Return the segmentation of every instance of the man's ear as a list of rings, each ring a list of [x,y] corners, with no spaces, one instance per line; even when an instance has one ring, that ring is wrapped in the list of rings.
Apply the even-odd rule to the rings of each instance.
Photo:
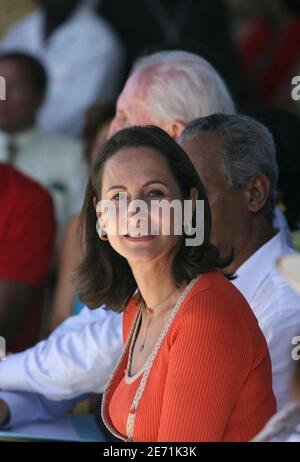
[[[175,140],[177,140],[180,136],[186,127],[188,125],[182,121],[175,119],[168,123],[163,127],[166,132]]]
[[[249,211],[254,213],[262,210],[266,203],[269,196],[270,188],[270,181],[266,176],[262,174],[258,174],[250,178],[245,188],[245,192],[247,200],[247,206]]]

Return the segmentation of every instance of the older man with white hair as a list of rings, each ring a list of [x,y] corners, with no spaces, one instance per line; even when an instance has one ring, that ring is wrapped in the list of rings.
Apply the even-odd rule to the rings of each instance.
[[[2,405],[2,420],[7,419],[10,411],[10,423],[14,424],[30,419],[47,419],[58,415],[73,404],[77,396],[89,392],[101,392],[109,375],[122,349],[121,315],[101,310],[89,311],[85,308],[80,316],[66,321],[45,341],[41,342],[32,349],[7,359],[0,367],[0,387],[7,390],[22,390],[33,393],[1,393],[0,418]],[[234,104],[224,82],[211,65],[201,58],[187,52],[161,52],[145,58],[136,65],[118,101],[116,115],[112,123],[111,132],[130,125],[156,123],[169,132],[174,138],[178,138],[189,121],[198,116],[203,116],[222,111],[229,114],[234,112]],[[57,403],[48,400],[34,393],[40,393]],[[68,401],[59,402],[62,398]]]
[[[212,65],[198,55],[183,51],[161,51],[140,59],[135,65],[117,102],[116,115],[112,122],[110,129],[110,134],[128,126],[152,124],[159,126],[176,139],[178,138],[186,126],[191,120],[219,112],[230,114],[235,112],[235,106],[232,98],[224,81]]]
[[[159,126],[175,139],[178,139],[182,132],[190,121],[216,113],[231,114],[236,112],[233,100],[224,81],[211,64],[198,55],[178,50],[180,51],[163,51],[144,57],[137,62],[132,71],[117,102],[116,114],[110,126],[110,134],[128,126],[153,124]],[[278,208],[275,208],[274,226],[282,230],[287,243],[291,246],[291,238],[289,229],[285,218]]]

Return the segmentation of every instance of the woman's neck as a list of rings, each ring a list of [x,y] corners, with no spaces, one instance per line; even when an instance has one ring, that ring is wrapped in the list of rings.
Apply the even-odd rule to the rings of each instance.
[[[164,309],[168,304],[168,306],[173,304],[174,300],[176,301],[183,287],[177,287],[176,283],[174,280],[171,270],[171,265],[158,263],[154,265],[147,264],[135,265],[132,268],[133,274],[137,283],[140,292],[147,307],[154,309],[154,313]]]

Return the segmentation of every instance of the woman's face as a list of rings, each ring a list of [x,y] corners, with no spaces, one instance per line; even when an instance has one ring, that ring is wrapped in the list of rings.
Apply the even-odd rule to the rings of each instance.
[[[182,199],[179,187],[165,159],[157,150],[147,147],[121,149],[107,161],[104,168],[102,182],[101,199],[109,202],[116,209],[116,215],[104,220],[110,245],[131,264],[139,263],[154,262],[160,259],[170,260],[170,256],[175,254],[180,241],[180,235],[174,235],[172,215],[169,223],[163,218],[163,214],[152,208],[154,201],[160,201],[164,199],[168,204],[176,198],[180,203]],[[98,205],[96,216],[104,218],[103,211],[101,215]],[[143,201],[138,204],[134,204],[135,200]],[[135,209],[135,205],[142,206]],[[166,234],[170,227],[170,234]]]

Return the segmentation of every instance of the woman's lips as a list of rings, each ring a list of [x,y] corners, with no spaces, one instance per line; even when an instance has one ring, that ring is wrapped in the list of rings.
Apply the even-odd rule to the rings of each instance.
[[[151,235],[145,236],[138,236],[134,237],[132,236],[126,235],[124,236],[128,241],[133,242],[139,242],[148,241],[154,239],[155,236]]]

